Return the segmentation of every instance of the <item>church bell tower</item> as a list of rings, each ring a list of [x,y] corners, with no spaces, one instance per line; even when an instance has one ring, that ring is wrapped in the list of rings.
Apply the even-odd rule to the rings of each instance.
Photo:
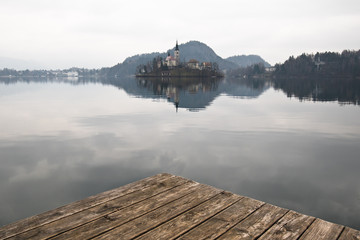
[[[179,49],[178,45],[178,41],[176,41],[176,45],[174,55],[176,61],[176,65],[179,65],[180,61]]]

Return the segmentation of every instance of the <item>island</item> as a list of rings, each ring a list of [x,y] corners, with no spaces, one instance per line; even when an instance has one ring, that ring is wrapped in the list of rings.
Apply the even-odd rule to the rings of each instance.
[[[219,65],[215,62],[203,62],[201,63],[195,59],[191,59],[187,62],[180,62],[180,52],[177,40],[176,44],[173,57],[169,51],[166,58],[164,59],[160,56],[156,57],[150,62],[146,64],[139,65],[136,69],[136,77],[153,77],[160,78],[158,77],[175,78],[221,78],[225,76],[219,69]]]

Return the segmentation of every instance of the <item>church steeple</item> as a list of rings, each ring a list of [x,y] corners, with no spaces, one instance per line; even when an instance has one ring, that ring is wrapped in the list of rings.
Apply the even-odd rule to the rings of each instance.
[[[176,41],[176,45],[174,53],[174,56],[176,61],[176,65],[179,65],[180,63],[179,49],[178,45],[178,41]]]

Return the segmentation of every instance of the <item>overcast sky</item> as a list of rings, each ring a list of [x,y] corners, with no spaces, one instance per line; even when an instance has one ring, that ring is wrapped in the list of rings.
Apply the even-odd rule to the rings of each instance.
[[[283,62],[291,55],[297,56],[304,52],[313,53],[320,51],[341,51],[345,49],[356,50],[360,49],[360,0],[260,0],[256,1],[244,0],[201,1],[189,0],[176,1],[162,0],[143,1],[137,0],[124,1],[114,0],[0,0],[0,64],[0,68],[7,67],[19,68],[13,60],[23,60],[24,66],[33,66],[39,68],[68,68],[74,66],[78,67],[95,68],[111,66],[123,61],[126,57],[141,53],[162,52],[173,47],[177,38],[180,44],[194,39],[203,42],[209,46],[220,56],[224,58],[234,55],[257,54],[272,64]],[[14,66],[4,66],[6,62]]]

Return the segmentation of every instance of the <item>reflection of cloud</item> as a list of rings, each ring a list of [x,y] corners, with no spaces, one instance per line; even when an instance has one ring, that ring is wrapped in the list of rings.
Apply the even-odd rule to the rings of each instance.
[[[10,177],[9,182],[10,184],[16,182],[26,181],[30,181],[49,178],[51,175],[51,171],[55,169],[57,167],[55,166],[50,166],[46,158],[36,163],[35,167],[32,169],[27,169],[22,166],[18,166],[15,170],[15,171],[14,175]]]
[[[359,207],[358,170],[360,166],[357,158],[359,154],[358,141],[346,138],[334,140],[317,134],[312,136],[296,133],[256,132],[236,132],[212,131],[190,127],[169,135],[163,135],[158,138],[156,144],[145,144],[149,139],[139,135],[129,140],[112,133],[104,133],[82,138],[72,138],[68,135],[56,138],[36,137],[10,143],[0,143],[0,157],[1,161],[0,176],[0,191],[2,195],[0,202],[0,224],[5,223],[49,209],[161,172],[167,172],[184,176],[205,183],[298,211],[355,227],[360,224],[358,219]],[[338,146],[339,141],[346,145],[345,149]]]
[[[57,138],[39,137],[28,138],[24,141],[17,141],[12,143],[0,142],[0,157],[1,161],[0,176],[0,190],[1,194],[0,203],[0,225],[44,211],[113,188],[162,172],[179,172],[184,168],[182,162],[175,156],[177,152],[157,149],[149,150],[139,147],[137,152],[132,151],[133,147],[127,148],[122,139],[118,138],[113,134],[100,134],[79,139],[72,139],[65,136]]]

